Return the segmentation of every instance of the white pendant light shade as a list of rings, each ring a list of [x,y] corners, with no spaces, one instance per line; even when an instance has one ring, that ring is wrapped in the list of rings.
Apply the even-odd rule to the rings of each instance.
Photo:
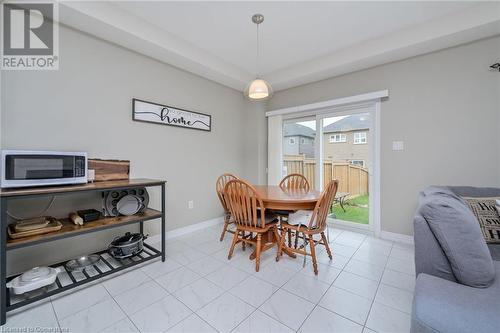
[[[271,85],[266,81],[262,79],[258,78],[259,68],[259,26],[264,20],[264,16],[261,14],[256,14],[252,16],[252,23],[256,24],[257,30],[256,56],[257,64],[256,62],[257,74],[257,78],[250,82],[247,86],[244,92],[245,97],[252,101],[264,100],[269,98],[272,96],[273,92]]]
[[[249,83],[244,93],[247,98],[251,100],[264,100],[269,98],[272,96],[273,92],[272,88],[268,82],[262,79],[255,79]]]

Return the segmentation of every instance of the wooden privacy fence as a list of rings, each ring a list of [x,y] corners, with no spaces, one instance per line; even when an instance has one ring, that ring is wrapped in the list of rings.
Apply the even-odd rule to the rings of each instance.
[[[338,192],[348,192],[351,196],[364,195],[368,194],[368,169],[345,162],[337,162],[325,159],[323,162],[323,180],[324,186],[333,179],[337,179],[339,182]],[[306,158],[302,155],[285,155],[284,158],[283,165],[286,171],[286,174],[297,173],[304,175],[313,187],[315,183],[315,177],[316,163],[315,159]]]

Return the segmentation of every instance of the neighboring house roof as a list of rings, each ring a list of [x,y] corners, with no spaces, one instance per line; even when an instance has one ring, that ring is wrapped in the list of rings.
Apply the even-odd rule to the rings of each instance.
[[[369,115],[365,114],[359,114],[355,115],[351,115],[327,126],[323,129],[323,133],[342,132],[361,130],[365,130],[369,129]],[[306,126],[294,123],[289,123],[284,125],[284,137],[299,136],[313,138],[315,137],[315,131],[312,129]]]
[[[314,138],[315,136],[315,131],[308,127],[303,125],[291,123],[289,124],[285,124],[284,129],[284,137],[297,136],[301,136],[305,137]]]
[[[352,115],[342,119],[325,127],[323,130],[324,133],[339,132],[355,131],[356,130],[369,129],[369,115],[365,114],[358,114],[356,115]]]

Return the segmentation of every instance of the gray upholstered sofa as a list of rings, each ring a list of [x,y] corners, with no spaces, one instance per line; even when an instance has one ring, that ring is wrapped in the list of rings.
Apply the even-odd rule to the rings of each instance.
[[[421,192],[420,203],[414,222],[415,260],[417,278],[414,296],[411,333],[430,332],[500,332],[500,245],[491,245],[487,247],[482,237],[477,238],[480,229],[478,224],[464,223],[471,218],[460,204],[465,204],[460,197],[485,197],[500,196],[500,188],[448,187],[431,187]],[[440,225],[440,217],[443,221],[444,227]],[[459,229],[466,224],[468,229]],[[467,215],[463,220],[461,215]],[[464,279],[468,282],[461,283]],[[477,282],[478,286],[473,285]]]

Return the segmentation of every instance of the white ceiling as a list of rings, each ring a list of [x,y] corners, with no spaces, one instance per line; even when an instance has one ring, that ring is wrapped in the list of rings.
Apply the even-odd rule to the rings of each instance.
[[[360,69],[451,46],[500,33],[500,3],[456,2],[229,2],[183,2],[147,1],[82,2],[63,2],[60,17],[64,23],[231,87],[240,90],[244,88],[245,83],[257,74],[256,55],[256,28],[249,18],[256,13],[264,14],[265,20],[261,27],[261,39],[260,76],[268,79],[275,89],[283,89]]]
[[[261,32],[261,74],[265,75],[283,68],[296,65],[367,40],[374,38],[471,6],[470,3],[421,2],[382,4],[373,2],[366,3],[326,2],[309,3],[301,2],[242,3],[226,2],[209,3],[135,2],[117,2],[116,5],[153,24],[250,73],[257,74],[256,61],[256,27],[251,21],[251,16],[256,13],[262,13],[265,17]]]

